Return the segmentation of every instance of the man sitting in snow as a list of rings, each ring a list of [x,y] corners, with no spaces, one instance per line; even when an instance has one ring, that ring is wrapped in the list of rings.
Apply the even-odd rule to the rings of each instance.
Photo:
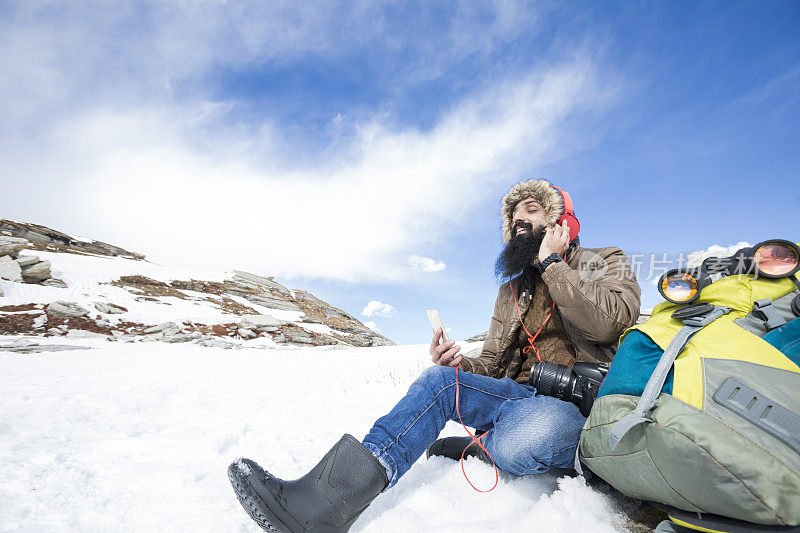
[[[501,470],[516,475],[543,473],[552,467],[567,468],[573,466],[579,435],[586,420],[574,404],[539,394],[529,382],[532,365],[541,360],[571,366],[576,362],[611,362],[620,334],[637,321],[641,291],[620,248],[581,248],[578,237],[571,239],[567,222],[556,224],[564,213],[564,195],[546,180],[531,180],[516,184],[502,200],[503,241],[506,245],[496,264],[496,273],[505,278],[521,273],[500,287],[487,339],[478,358],[463,358],[455,342],[440,343],[441,330],[435,333],[429,350],[435,366],[425,369],[390,413],[380,418],[361,442],[346,433],[310,472],[298,480],[288,482],[274,477],[247,458],[232,463],[227,472],[241,504],[257,523],[267,531],[346,531],[377,495],[393,486],[430,445],[430,453],[457,458],[471,441],[471,436],[436,440],[448,420],[457,420],[456,385],[460,389],[458,411],[464,424],[484,431],[479,440]],[[485,453],[473,444],[467,452],[485,458]]]

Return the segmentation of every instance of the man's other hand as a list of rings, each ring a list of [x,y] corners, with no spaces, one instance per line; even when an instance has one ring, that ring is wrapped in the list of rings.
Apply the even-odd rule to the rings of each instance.
[[[440,344],[440,340],[443,333],[441,327],[434,333],[429,352],[432,357],[432,361],[437,365],[455,367],[459,365],[463,356],[459,352],[461,347],[455,344],[454,339]]]
[[[569,248],[570,238],[570,230],[565,219],[562,224],[547,228],[540,249],[538,257],[539,261],[542,261],[552,253],[556,253],[563,257]]]

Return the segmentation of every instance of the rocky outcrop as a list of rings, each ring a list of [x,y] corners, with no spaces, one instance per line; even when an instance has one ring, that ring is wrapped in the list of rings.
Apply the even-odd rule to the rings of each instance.
[[[37,257],[26,258],[34,261],[22,267],[22,277],[25,282],[34,282],[43,281],[51,278],[50,265],[50,261],[38,261]]]
[[[13,221],[0,218],[0,235],[24,239],[25,245],[36,250],[125,257],[130,259],[139,260],[145,259],[144,255],[126,250],[100,241],[77,238],[41,225]],[[2,244],[0,244],[0,255],[4,255],[2,251]]]
[[[57,301],[47,306],[46,313],[51,316],[63,318],[76,317],[86,316],[90,311],[73,302]]]
[[[9,256],[0,256],[0,278],[11,281],[18,282],[22,282],[22,270],[18,263]]]
[[[10,256],[14,257],[18,255],[19,252],[28,246],[28,240],[21,238],[6,236],[0,236],[0,256]]]
[[[475,335],[464,340],[464,342],[472,342],[485,341],[488,337],[488,331],[486,331],[486,332]]]
[[[66,287],[64,281],[51,278],[50,261],[44,261],[33,255],[18,255],[21,251],[28,248],[31,242],[23,238],[0,235],[0,279],[16,282],[35,283],[40,283],[51,286]]]
[[[119,314],[126,313],[127,309],[121,306],[108,302],[94,302],[94,306],[100,313],[109,314]]]
[[[262,348],[276,346],[267,339],[279,345],[360,347],[392,345],[392,341],[372,331],[352,316],[304,291],[290,289],[271,278],[235,269],[225,281],[185,280],[158,281],[139,274],[124,275],[107,284],[126,290],[135,301],[172,305],[175,298],[190,301],[192,305],[210,306],[230,317],[229,323],[207,324],[176,320],[170,322],[152,323],[132,322],[126,319],[128,309],[109,301],[57,301],[50,304],[0,305],[0,334],[25,334],[46,336],[97,337],[119,342],[162,342],[173,343],[192,342],[203,346],[227,348],[250,346]],[[46,227],[0,219],[0,277],[18,283],[29,283],[66,288],[64,281],[51,278],[51,263],[27,252],[34,250],[88,254],[116,255],[141,260],[145,257],[104,243],[74,238]],[[97,297],[107,299],[112,292],[100,291]]]

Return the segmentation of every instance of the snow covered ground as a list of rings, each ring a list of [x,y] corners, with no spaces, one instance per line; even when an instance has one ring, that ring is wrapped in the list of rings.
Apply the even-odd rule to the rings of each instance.
[[[264,350],[225,350],[188,344],[114,343],[96,339],[31,338],[36,342],[82,345],[92,349],[30,354],[0,353],[0,531],[190,531],[195,532],[260,531],[238,504],[226,476],[227,465],[238,456],[250,457],[275,474],[288,479],[303,475],[346,431],[361,439],[375,419],[389,410],[423,368],[430,364],[426,345],[336,349],[330,347]],[[352,532],[475,531],[597,532],[625,530],[625,519],[620,507],[631,502],[587,486],[582,479],[547,475],[512,478],[503,474],[495,491],[479,494],[468,485],[457,462],[423,456],[393,489],[379,496],[357,521]],[[470,458],[465,465],[470,478],[478,488],[489,488],[495,480],[492,467]],[[442,435],[463,435],[463,428],[451,422]],[[464,344],[465,351],[479,345]]]
[[[53,277],[63,280],[69,287],[61,288],[0,280],[1,305],[36,303],[48,304],[58,300],[72,301],[88,309],[93,309],[92,303],[98,301],[109,301],[127,308],[128,313],[106,316],[106,320],[115,323],[121,320],[154,324],[170,321],[180,322],[187,320],[208,324],[223,323],[239,319],[206,302],[185,300],[172,297],[157,298],[152,301],[140,301],[136,299],[137,295],[125,289],[107,284],[124,276],[139,275],[167,283],[172,280],[198,280],[221,282],[233,276],[233,272],[178,268],[125,258],[38,251],[24,251],[22,255],[33,255],[50,262]],[[236,296],[226,296],[259,312],[279,319],[293,321],[298,320],[303,313],[296,311],[285,311],[263,307]],[[210,295],[189,291],[178,291],[192,297],[207,297]]]

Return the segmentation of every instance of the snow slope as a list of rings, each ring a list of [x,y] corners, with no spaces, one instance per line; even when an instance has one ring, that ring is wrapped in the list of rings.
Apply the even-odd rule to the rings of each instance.
[[[0,531],[190,531],[195,532],[260,531],[238,504],[226,476],[227,465],[240,455],[252,458],[278,476],[290,479],[304,474],[346,431],[361,439],[375,419],[389,410],[423,368],[431,364],[424,345],[363,348],[329,347],[235,351],[184,344],[142,343],[113,343],[97,339],[32,338],[37,342],[82,345],[92,349],[32,354],[0,353]],[[468,486],[457,461],[421,458],[393,489],[379,496],[356,523],[351,531],[374,532],[441,531],[487,531],[587,532],[624,531],[625,521],[621,506],[632,506],[630,501],[586,486],[582,478],[560,478],[549,474],[516,478],[502,475],[496,490],[482,495]],[[495,480],[491,466],[470,458],[465,466],[475,486],[488,489]],[[464,434],[461,427],[451,422],[442,434]]]
[[[112,315],[105,318],[113,323],[123,319],[135,322],[154,324],[170,321],[181,322],[185,320],[210,324],[231,322],[231,315],[205,302],[166,297],[151,302],[137,300],[136,295],[124,289],[106,284],[123,276],[139,275],[163,282],[192,279],[219,282],[233,276],[233,271],[213,271],[176,268],[145,261],[138,261],[125,258],[39,251],[25,251],[25,255],[34,255],[51,263],[52,276],[66,282],[68,288],[59,288],[0,280],[3,296],[0,301],[4,305],[35,303],[49,304],[59,299],[74,302],[88,309],[93,309],[92,303],[98,301],[110,301],[129,310],[123,315]],[[284,320],[298,320],[303,313],[265,308],[234,296],[229,297],[262,313]],[[209,296],[191,291],[180,291],[189,296]]]

